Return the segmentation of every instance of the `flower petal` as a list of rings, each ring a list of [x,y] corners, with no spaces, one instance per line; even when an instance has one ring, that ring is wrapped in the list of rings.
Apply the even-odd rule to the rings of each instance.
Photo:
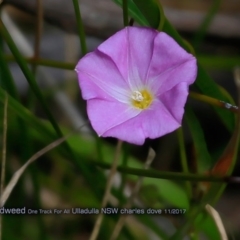
[[[148,85],[150,85],[151,89],[158,93],[158,95],[164,92],[169,90],[177,84],[181,82],[186,82],[191,85],[195,80],[197,72],[196,60],[191,54],[187,53],[184,49],[180,47],[176,41],[169,36],[163,32],[160,32],[154,41],[154,50],[151,63],[149,68],[148,77]]]
[[[178,84],[182,82],[184,82],[188,85],[192,84],[196,78],[197,72],[196,61],[194,58],[192,59],[184,62],[167,70],[160,74],[156,77],[149,80],[149,87],[153,93],[157,96],[161,95],[163,93],[168,91]]]
[[[111,100],[115,99],[121,102],[129,102],[129,97],[130,95],[129,90],[127,85],[123,79],[116,66],[109,57],[96,50],[95,52],[88,54],[82,58],[76,66],[76,70],[78,74],[79,82],[82,93],[83,98],[86,100],[94,98],[99,98]]]
[[[114,127],[119,125],[128,120],[138,115],[141,111],[130,106],[116,101],[114,102],[107,101],[99,99],[92,99],[87,101],[87,110],[90,121],[92,125],[92,126],[97,133],[97,134],[101,136],[102,134],[104,137],[105,132]]]
[[[125,79],[131,89],[134,90],[141,88],[146,79],[148,68],[151,61],[153,50],[154,39],[158,33],[156,30],[148,28],[128,27],[118,32],[103,43],[98,47],[98,50],[110,56],[117,66],[124,79]]]
[[[146,137],[142,130],[141,126],[141,122],[138,121],[138,116],[136,117],[131,119],[113,128],[112,128],[103,134],[103,137],[115,137],[126,142],[138,145],[143,145]]]
[[[141,145],[145,142],[145,138],[149,138],[153,139],[164,135],[177,129],[181,124],[175,120],[172,115],[160,101],[155,101],[149,109],[143,110],[140,114],[117,126],[107,131],[103,136],[109,136],[116,137],[120,139],[134,144]]]
[[[141,117],[142,126],[146,139],[147,137],[153,139],[164,135],[173,131],[178,128],[181,124],[175,120],[172,115],[164,105],[164,104],[159,101],[154,101],[150,108],[145,111],[143,111],[140,117]]]
[[[170,90],[166,92],[160,96],[160,100],[164,105],[166,108],[176,120],[179,124],[181,124],[183,115],[184,113],[184,106],[186,102],[188,94],[188,84],[185,82],[181,82],[183,83],[180,83]]]

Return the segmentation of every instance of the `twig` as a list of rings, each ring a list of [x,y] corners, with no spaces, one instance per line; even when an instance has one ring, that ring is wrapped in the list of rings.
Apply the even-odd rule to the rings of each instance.
[[[122,145],[123,142],[120,140],[118,140],[117,146],[114,158],[110,171],[104,195],[101,206],[103,208],[107,205],[108,199],[109,197],[112,184],[114,175],[115,175],[117,169],[117,165],[119,158],[120,153]],[[103,218],[103,214],[100,212],[94,226],[94,228],[91,235],[90,240],[94,240],[97,238],[101,225]]]
[[[123,207],[125,208],[129,208],[131,207],[134,200],[138,193],[143,181],[144,177],[139,177],[139,178],[136,184],[134,189],[133,189],[132,193],[125,206]],[[116,224],[111,237],[110,240],[116,240],[121,230],[124,225],[125,221],[128,216],[129,215],[121,215],[121,216]],[[144,169],[148,169],[150,166],[155,157],[155,153],[153,149],[151,148],[150,147],[148,154],[147,159],[144,166]]]

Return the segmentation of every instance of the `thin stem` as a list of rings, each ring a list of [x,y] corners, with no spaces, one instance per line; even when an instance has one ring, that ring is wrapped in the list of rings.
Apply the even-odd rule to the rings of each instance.
[[[138,176],[160,179],[168,179],[178,181],[183,181],[204,182],[212,182],[229,183],[233,183],[240,184],[240,177],[236,176],[237,177],[233,177],[218,175],[196,174],[195,172],[194,174],[190,173],[174,172],[161,171],[150,169],[147,170],[129,167],[127,168],[120,166],[116,168],[118,172]],[[107,163],[102,163],[94,161],[92,161],[92,164],[96,166],[100,167],[104,169],[110,169],[111,165]]]
[[[123,153],[122,165],[123,167],[127,167],[128,163],[129,153],[129,146],[128,144],[124,146],[125,148],[124,155]],[[124,172],[122,175],[122,176],[120,188],[120,192],[122,193],[122,196],[124,196],[124,190],[126,182],[127,176]],[[121,202],[123,205],[124,198],[125,197],[122,197]]]
[[[130,197],[127,202],[123,208],[127,208],[125,209],[131,208],[133,202],[139,191],[141,186],[144,179],[144,177],[140,177],[137,182],[134,188]],[[125,221],[128,216],[129,215],[121,215],[121,216],[116,224],[112,234],[110,240],[116,240],[121,230],[124,225]],[[147,170],[150,166],[155,157],[155,153],[152,148],[150,148],[148,154],[146,161],[144,165],[144,169]]]
[[[71,0],[73,1],[74,11],[75,9],[75,14],[77,22],[78,32],[80,40],[80,44],[83,56],[84,55],[88,52],[87,51],[86,40],[85,33],[83,25],[83,23],[82,19],[79,5],[79,1],[77,0]]]
[[[41,38],[43,26],[43,11],[42,0],[37,0],[37,4],[36,9],[37,9],[36,24],[35,40],[34,49],[34,58],[37,59],[39,58],[40,54],[40,48]],[[33,73],[37,72],[36,71],[36,64],[33,64]]]
[[[8,100],[8,96],[5,92],[4,112],[3,127],[3,144],[2,155],[1,172],[1,178],[0,195],[4,194],[3,193],[3,191],[5,183],[5,177],[6,159],[6,155],[7,137],[7,112]],[[0,240],[2,239],[2,215],[0,215]]]
[[[38,65],[50,67],[64,69],[69,70],[73,70],[76,64],[77,63],[70,63],[58,61],[46,59],[42,59],[40,58],[36,59],[31,57],[29,58],[24,58],[25,61],[29,63]],[[5,60],[10,61],[8,62],[16,61],[14,57],[15,56],[8,55],[6,55],[4,56]]]
[[[122,6],[123,10],[123,22],[125,27],[128,26],[129,22],[128,24],[128,0],[123,0],[123,8]]]
[[[119,158],[122,145],[122,141],[120,140],[118,140],[117,146],[114,158],[110,171],[108,178],[106,187],[104,195],[101,206],[101,208],[104,208],[107,204],[111,189],[113,181],[113,178],[115,174],[117,169],[117,165]],[[94,228],[90,238],[90,240],[94,240],[97,239],[98,235],[101,225],[103,219],[103,215],[101,212],[98,216],[98,217],[94,226]]]
[[[195,99],[200,101],[205,102],[214,106],[220,107],[235,113],[239,113],[237,112],[239,111],[237,106],[234,106],[230,104],[208,96],[201,94],[193,92],[191,92],[190,91],[189,96]]]
[[[179,128],[177,131],[178,138],[179,142],[180,154],[182,168],[184,173],[188,174],[189,172],[188,164],[187,161],[186,152],[185,148],[184,143],[183,131],[182,128]],[[191,198],[192,196],[191,184],[188,180],[186,183],[186,189],[188,197]]]
[[[5,60],[2,49],[2,47],[0,47],[0,57],[1,69],[1,73],[0,73],[2,76],[4,72],[4,78],[3,76],[0,82],[1,83],[3,88],[14,98],[18,100],[20,99],[19,94],[18,94],[16,86],[10,71],[9,68],[8,64]]]

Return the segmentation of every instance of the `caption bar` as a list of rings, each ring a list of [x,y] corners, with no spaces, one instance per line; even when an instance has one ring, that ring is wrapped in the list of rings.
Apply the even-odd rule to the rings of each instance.
[[[174,215],[179,215],[184,214],[186,213],[186,209],[174,208],[164,209],[160,209],[146,208],[148,209],[140,208],[109,208],[111,207],[98,209],[96,208],[80,208],[58,209],[32,209],[24,207],[22,208],[6,208],[2,207],[1,209],[0,207],[0,214],[3,215],[26,215],[26,214],[30,215],[45,214],[43,215],[58,214],[71,214],[76,215],[76,214],[80,215],[89,214],[103,214],[107,215],[116,214],[127,214],[131,215],[134,214],[141,215],[139,214],[159,215],[167,215],[165,214]]]

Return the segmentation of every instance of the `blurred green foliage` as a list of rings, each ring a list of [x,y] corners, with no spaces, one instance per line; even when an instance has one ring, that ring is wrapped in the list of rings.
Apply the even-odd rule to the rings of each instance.
[[[110,166],[115,152],[115,145],[95,136],[89,138],[78,132],[68,138],[66,142],[52,150],[30,166],[15,187],[5,207],[26,207],[32,209],[52,209],[56,207],[60,209],[85,208],[100,208],[101,201],[106,183],[106,174],[103,165]],[[6,97],[5,93],[9,94],[8,99],[7,132],[7,153],[6,184],[10,180],[14,172],[31,156],[39,150],[63,135],[67,134],[72,130],[57,120],[54,116],[48,103],[50,100],[39,87],[33,74],[4,25],[1,20],[0,27],[1,36],[7,44],[29,83],[30,89],[38,101],[46,117],[45,121],[26,106],[20,98],[1,45],[0,52],[0,105],[2,110]],[[217,194],[222,186],[221,184],[214,188],[202,198],[198,196],[190,199],[184,184],[184,179],[176,181],[177,177],[169,174],[169,179],[161,179],[161,175],[151,179],[151,169],[149,169],[150,176],[144,178],[143,185],[139,193],[139,198],[144,204],[144,208],[166,208],[187,209],[187,214],[178,216],[174,219],[177,223],[174,230],[184,221],[179,231],[184,235],[202,232],[210,239],[216,240],[221,239],[214,221],[204,212],[204,208]],[[27,214],[18,216],[8,215],[2,215],[2,239],[88,239],[97,215],[52,214],[48,215],[41,214],[31,215]],[[182,38],[164,15],[164,10],[158,1],[128,0],[128,14],[141,25],[150,27],[167,32],[182,46],[188,51],[194,53],[192,46]],[[228,103],[232,101],[227,93],[221,90],[217,84],[212,80],[201,65],[211,68],[230,68],[235,64],[240,62],[239,57],[229,56],[229,61],[220,57],[202,55],[198,53],[199,70],[197,80],[194,85],[202,93]],[[197,174],[204,174],[211,168],[213,163],[204,138],[204,130],[189,105],[186,112],[187,123],[191,133],[196,153],[195,159],[197,166]],[[133,215],[137,220],[150,229],[161,239],[168,239],[173,232],[169,231],[157,224],[154,217],[146,215]],[[124,168],[137,168],[144,176],[143,162],[138,159],[137,154],[132,154],[137,149],[133,146],[129,146],[129,150],[123,149],[119,159],[126,158]],[[150,239],[144,229],[140,229],[134,221],[130,224],[125,226],[118,239]],[[233,113],[217,107],[212,107],[230,133],[234,132],[235,118]],[[110,215],[105,217],[98,239],[108,239],[119,217],[118,215]],[[214,5],[210,10],[204,23],[196,36],[195,41],[199,45],[206,33],[208,25],[216,12],[217,5]],[[80,12],[78,8],[77,1],[73,1],[79,28],[79,35],[83,51],[86,47]],[[123,187],[113,187],[112,194],[123,205],[127,198],[124,194]],[[140,174],[128,174],[123,170],[124,182],[135,184]],[[161,218],[165,224],[172,226],[171,217],[163,215]],[[3,131],[3,110],[0,114],[1,133]],[[66,68],[64,64],[55,62],[53,66]],[[181,235],[176,235],[171,239],[182,239]],[[122,0],[114,0],[118,4],[122,4]],[[189,175],[185,173],[185,178]]]

